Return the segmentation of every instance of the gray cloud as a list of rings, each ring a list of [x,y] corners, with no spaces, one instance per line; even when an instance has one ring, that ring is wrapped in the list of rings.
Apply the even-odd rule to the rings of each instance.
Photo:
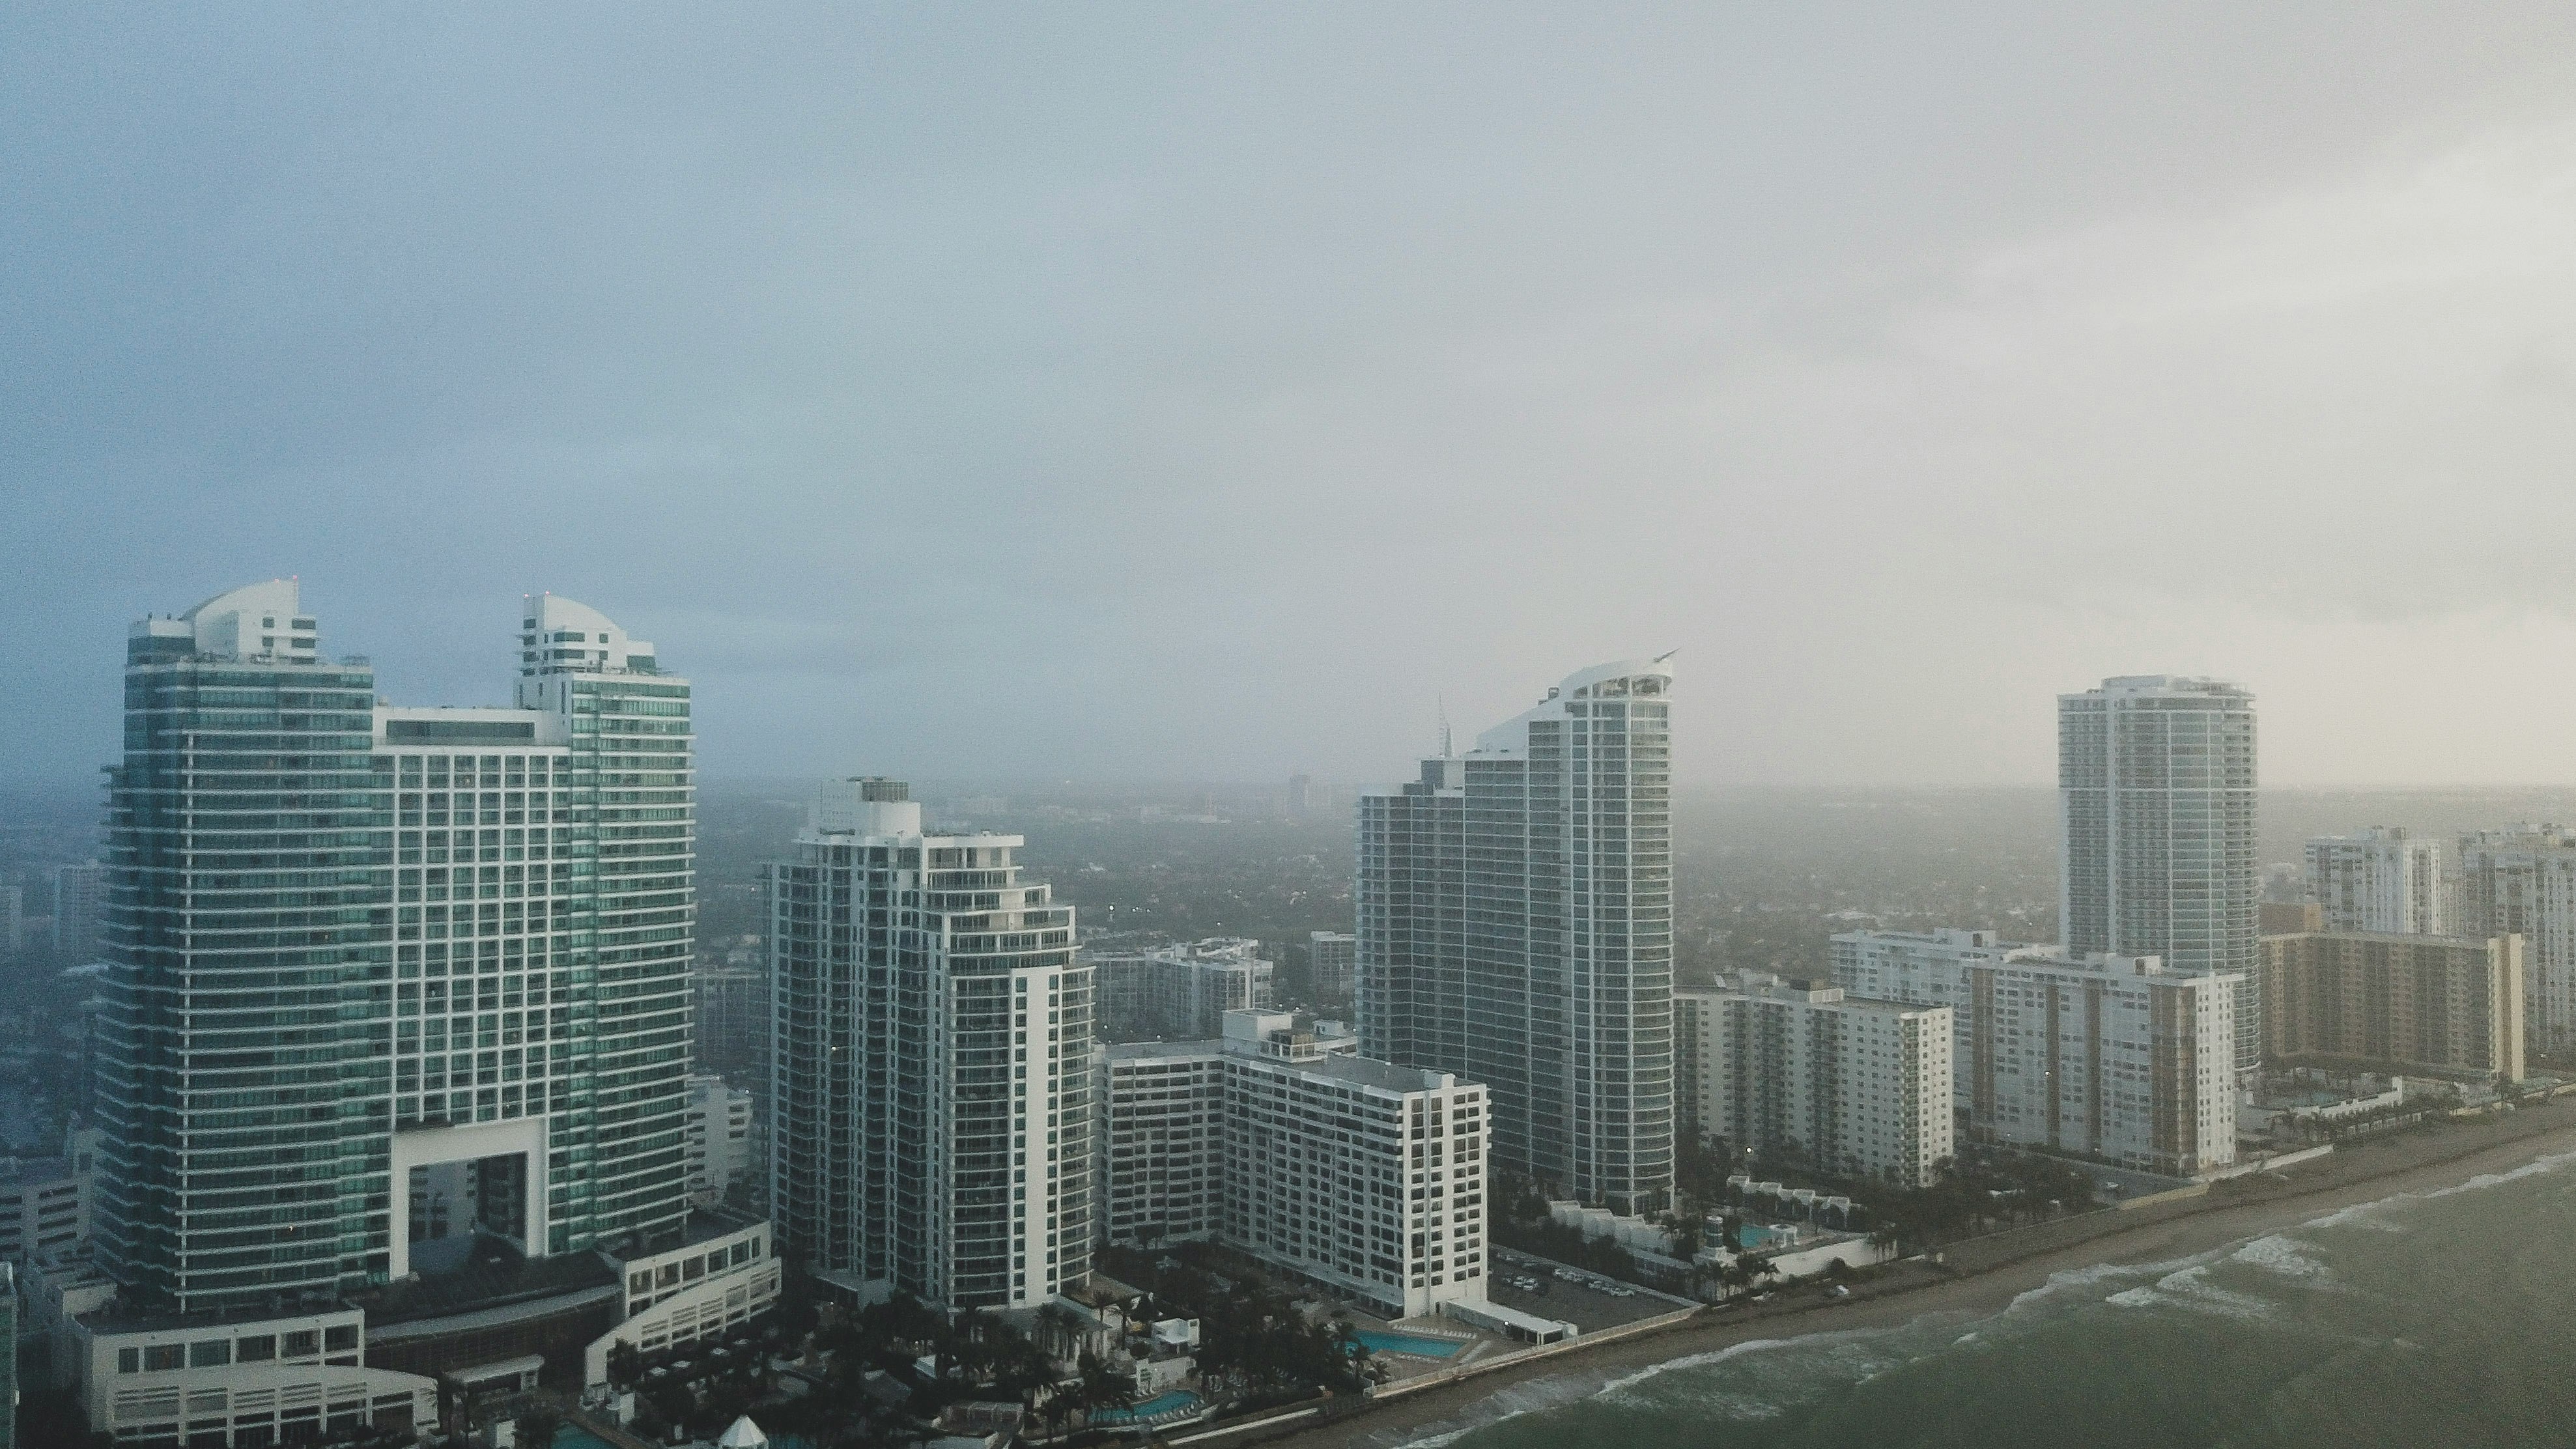
[[[403,699],[484,699],[504,691],[515,593],[551,587],[605,607],[703,681],[710,770],[802,772],[857,763],[924,774],[1393,777],[1431,737],[1434,698],[1472,729],[1591,659],[1682,647],[1686,779],[1945,781],[2045,779],[2051,693],[2118,671],[2235,673],[2262,691],[2272,780],[2565,779],[2558,741],[2523,724],[2576,706],[2546,661],[2569,647],[2576,288],[2576,18],[2557,8],[1992,7],[1801,12],[1589,8],[486,10],[33,11],[0,18],[0,400],[15,567],[0,579],[16,686],[0,707],[26,773],[75,776],[109,755],[121,626],[251,577],[300,573],[333,647],[372,652]],[[2396,679],[2406,700],[2346,719],[2357,684]]]

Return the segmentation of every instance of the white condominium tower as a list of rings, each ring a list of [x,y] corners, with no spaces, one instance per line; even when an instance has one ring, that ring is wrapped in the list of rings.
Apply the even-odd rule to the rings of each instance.
[[[1468,754],[1424,760],[1419,781],[1363,795],[1359,808],[1357,1010],[1365,1054],[1403,1066],[1454,1073],[1491,1089],[1495,1159],[1567,1193],[1633,1213],[1668,1202],[1673,1170],[1669,664],[1661,660],[1608,663],[1572,675],[1529,711],[1482,734]]]
[[[97,1038],[101,1163],[97,1230],[101,1262],[133,1302],[189,1314],[325,1301],[411,1271],[407,1182],[439,1164],[473,1162],[485,1187],[473,1226],[541,1255],[676,1243],[687,1213],[683,1169],[694,848],[689,687],[596,611],[547,595],[521,614],[517,707],[461,709],[384,707],[365,660],[324,661],[292,579],[222,594],[180,617],[138,621],[128,640],[124,761],[110,773],[110,851],[100,945],[110,964]]]
[[[2524,1021],[2528,1051],[2535,1056],[2563,1057],[2576,1049],[2576,830],[2554,825],[2526,824],[2512,828],[2462,835],[2459,844],[2459,917],[2454,933],[2477,940],[2518,933],[2525,938]]]
[[[892,1287],[949,1307],[1016,1307],[1042,1303],[1088,1274],[1091,1245],[1092,971],[1075,957],[1073,908],[1053,903],[1048,885],[1021,880],[1015,857],[1025,839],[999,834],[927,835],[904,782],[865,777],[825,786],[790,859],[767,865],[773,990],[771,1208],[785,1250],[846,1292]]]
[[[2309,899],[2321,905],[2325,931],[2428,935],[2450,935],[2444,844],[2439,838],[2413,835],[2403,828],[2373,827],[2357,835],[2312,837],[2305,844],[2305,887]]]
[[[2239,973],[2237,1069],[2246,1072],[2259,1065],[2262,1036],[2251,984],[2257,960],[2259,901],[2256,828],[2256,738],[2253,696],[2237,685],[2203,678],[2134,676],[2109,678],[2097,689],[2059,696],[2061,827],[2060,894],[2062,936],[2071,955],[2157,956],[2170,973]]]

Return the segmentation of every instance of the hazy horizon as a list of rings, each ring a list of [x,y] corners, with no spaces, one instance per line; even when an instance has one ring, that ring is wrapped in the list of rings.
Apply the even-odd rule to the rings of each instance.
[[[950,778],[1395,781],[1435,745],[1442,710],[1465,742],[1590,663],[1677,650],[1677,779],[1858,789],[2044,786],[2054,777],[2054,696],[2120,673],[2218,674],[2257,693],[2266,786],[2505,789],[2576,781],[2560,719],[2575,708],[2576,557],[2576,10],[2359,4],[2322,15],[2184,3],[2095,11],[2002,2],[1935,12],[1316,5],[1291,9],[19,7],[0,22],[0,177],[13,569],[0,582],[10,668],[0,785],[84,782],[115,755],[124,627],[254,579],[297,574],[328,653],[368,653],[397,704],[505,700],[520,592],[551,588],[602,608],[696,681],[707,778],[873,772]]]

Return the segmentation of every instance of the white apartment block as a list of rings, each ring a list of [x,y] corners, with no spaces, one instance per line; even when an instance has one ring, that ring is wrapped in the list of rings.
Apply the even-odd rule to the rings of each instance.
[[[689,1080],[689,1101],[684,1140],[687,1183],[692,1199],[708,1205],[722,1202],[732,1187],[752,1180],[753,1099],[749,1091],[729,1086],[719,1074],[693,1074]]]
[[[2235,1161],[2234,1072],[2239,979],[2234,973],[2186,974],[2168,971],[2153,957],[2016,953],[2006,960],[1967,963],[1965,984],[1973,1002],[1968,1063],[1971,1135],[2173,1176],[2193,1176]]]
[[[1400,1067],[1355,1055],[1356,1041],[1346,1028],[1289,1014],[1245,1010],[1227,1014],[1222,1040],[1116,1046],[1096,1054],[1102,1089],[1100,1173],[1107,1235],[1114,1241],[1151,1241],[1149,1234],[1213,1237],[1296,1276],[1366,1300],[1392,1318],[1432,1313],[1447,1303],[1478,1304],[1485,1299],[1487,1102],[1484,1089],[1447,1073]],[[1157,1210],[1157,1193],[1195,1200]]]
[[[2459,840],[2458,916],[2453,933],[2476,940],[2517,933],[2525,937],[2524,1014],[2527,1048],[2531,1055],[2561,1057],[2576,1049],[2576,829],[2547,824],[2526,824],[2506,829],[2465,834]]]
[[[1838,934],[1830,939],[1832,983],[1857,998],[1950,1008],[1953,1028],[1954,1106],[1962,1109],[1970,1105],[1966,1070],[1970,1054],[1969,1027],[1974,1005],[1966,989],[1966,966],[1999,961],[2045,948],[2001,942],[1995,932],[1943,928],[1927,932],[1867,931]]]
[[[1109,1040],[1174,1039],[1212,1039],[1221,1034],[1226,1012],[1241,1009],[1267,1009],[1273,1002],[1275,963],[1261,955],[1258,939],[1219,937],[1137,953],[1088,954],[1084,957],[1093,969],[1102,1037]]]
[[[2414,835],[2402,828],[2374,827],[2355,835],[2311,837],[2304,846],[2306,897],[2322,906],[2325,931],[2443,936],[2451,934],[2444,844],[2439,838]]]
[[[1735,1151],[1797,1149],[1823,1170],[1916,1188],[1932,1185],[1954,1150],[1952,1017],[1949,1008],[1862,999],[1835,987],[1792,982],[1748,971],[1717,987],[1679,988],[1674,992],[1678,1098],[1689,1121],[1705,1136],[1723,1137]]]
[[[1088,1275],[1092,1241],[1092,971],[1074,952],[1075,911],[1020,871],[1020,835],[924,833],[921,810],[902,781],[862,777],[825,786],[789,859],[768,864],[773,991],[769,1186],[782,1248],[842,1291],[867,1296],[891,1287],[948,1307],[1020,1308],[1044,1303]]]

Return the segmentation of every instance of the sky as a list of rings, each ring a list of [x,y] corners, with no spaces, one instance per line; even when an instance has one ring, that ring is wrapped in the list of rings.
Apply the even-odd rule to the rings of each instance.
[[[2576,101],[2576,6],[2335,4],[784,6],[10,6],[0,17],[0,649],[0,784],[81,781],[114,756],[124,628],[253,579],[297,575],[328,650],[368,653],[398,703],[505,701],[522,592],[550,588],[605,610],[694,680],[707,777],[887,773],[955,779],[1392,780],[1434,745],[1441,712],[1470,735],[1591,662],[1676,651],[1676,777],[1694,784],[1969,785],[2051,781],[2055,695],[2118,673],[2217,674],[2257,691],[2266,785],[2576,782]]]

